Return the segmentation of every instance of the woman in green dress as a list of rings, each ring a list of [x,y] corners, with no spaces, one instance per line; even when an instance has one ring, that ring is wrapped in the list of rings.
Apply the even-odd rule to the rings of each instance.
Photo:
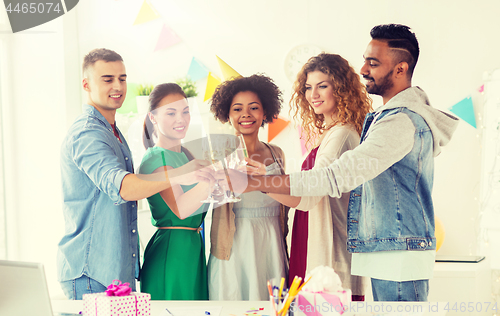
[[[197,183],[184,186],[174,184],[173,179],[171,188],[149,197],[148,201],[152,215],[152,224],[158,228],[145,249],[143,268],[140,275],[141,291],[151,294],[152,300],[208,300],[208,293],[205,251],[199,228],[205,216],[206,205],[200,202],[206,198],[214,179],[208,167],[197,171]],[[181,146],[181,140],[185,137],[190,121],[190,114],[186,95],[178,85],[173,83],[156,85],[149,98],[150,108],[144,124],[144,144],[147,149],[139,169],[140,174],[163,173],[175,169],[184,168],[186,173],[196,169],[201,165],[209,165],[209,162],[194,159],[187,149]],[[155,135],[156,145],[152,140]]]

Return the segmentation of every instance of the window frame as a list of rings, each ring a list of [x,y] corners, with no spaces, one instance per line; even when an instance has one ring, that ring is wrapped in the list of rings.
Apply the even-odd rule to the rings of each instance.
[[[8,258],[8,235],[7,224],[8,220],[7,207],[6,184],[5,153],[5,130],[6,126],[4,121],[5,115],[4,106],[7,101],[7,89],[5,88],[6,78],[8,70],[8,60],[9,56],[8,52],[8,48],[12,35],[12,31],[6,10],[0,10],[0,259],[4,260]]]
[[[6,196],[5,189],[6,185],[5,172],[5,154],[4,143],[5,145],[4,136],[4,125],[3,118],[6,117],[2,114],[4,113],[3,108],[4,101],[2,97],[0,97],[0,228],[1,226],[0,232],[2,232],[0,235],[0,259],[7,259],[7,223],[6,200]],[[4,95],[3,82],[4,73],[5,73],[3,68],[7,65],[3,52],[5,52],[6,41],[0,36],[0,96]]]

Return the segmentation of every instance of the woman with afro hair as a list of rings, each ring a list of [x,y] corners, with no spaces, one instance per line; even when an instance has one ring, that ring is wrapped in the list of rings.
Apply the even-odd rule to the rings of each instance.
[[[288,208],[261,192],[249,192],[241,195],[241,202],[225,204],[213,210],[211,232],[211,252],[208,265],[209,287],[209,300],[269,300],[267,281],[271,279],[286,277],[288,273],[288,259],[285,241],[287,230],[287,218]],[[253,75],[249,77],[242,77],[227,81],[218,86],[212,98],[211,110],[217,120],[232,125],[237,133],[243,135],[249,157],[260,164],[261,168],[257,174],[285,174],[283,151],[277,146],[262,142],[258,137],[259,129],[277,117],[281,109],[282,93],[272,80],[264,75]]]

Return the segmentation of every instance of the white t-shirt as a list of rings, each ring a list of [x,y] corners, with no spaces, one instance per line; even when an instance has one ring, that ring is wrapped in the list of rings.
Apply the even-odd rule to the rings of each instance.
[[[377,279],[401,282],[406,281],[428,279],[432,278],[434,266],[436,250],[427,250],[425,251],[381,251],[366,253],[352,253],[351,274],[365,276]]]

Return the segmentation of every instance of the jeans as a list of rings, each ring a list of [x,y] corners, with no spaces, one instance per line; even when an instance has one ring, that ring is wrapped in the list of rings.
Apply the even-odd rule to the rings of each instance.
[[[80,278],[68,281],[60,282],[61,286],[66,297],[71,300],[82,300],[83,293],[84,294],[98,293],[106,291],[107,287],[92,279],[84,275],[80,277]]]
[[[400,282],[376,279],[372,278],[371,281],[374,301],[427,301],[427,299],[429,288],[429,279],[420,280],[416,280]]]

